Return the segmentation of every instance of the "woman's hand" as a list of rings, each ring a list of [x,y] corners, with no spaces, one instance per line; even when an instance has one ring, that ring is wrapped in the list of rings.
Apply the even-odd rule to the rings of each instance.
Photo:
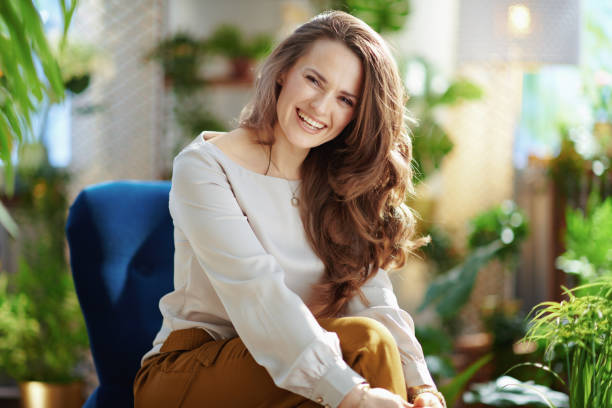
[[[423,407],[440,408],[444,408],[437,396],[432,393],[425,392],[418,395],[417,396],[414,401],[414,407],[417,408]]]
[[[359,384],[352,389],[345,397],[340,404],[338,408],[411,408],[414,406],[406,402],[400,396],[389,391],[383,388],[370,388],[364,384]]]

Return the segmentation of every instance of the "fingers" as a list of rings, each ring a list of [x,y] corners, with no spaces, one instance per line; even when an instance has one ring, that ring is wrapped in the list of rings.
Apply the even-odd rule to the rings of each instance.
[[[432,394],[428,393],[424,393],[418,395],[415,399],[414,404],[414,408],[430,407],[437,408],[441,408],[440,402],[436,396]]]

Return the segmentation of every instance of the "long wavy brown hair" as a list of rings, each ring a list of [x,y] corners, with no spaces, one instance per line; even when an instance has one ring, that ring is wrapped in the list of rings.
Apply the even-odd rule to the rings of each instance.
[[[349,300],[357,294],[366,303],[360,287],[381,268],[398,268],[404,265],[409,255],[428,241],[429,237],[415,238],[416,223],[414,214],[404,203],[407,194],[413,194],[412,173],[412,147],[406,123],[406,96],[395,61],[383,39],[362,20],[343,12],[334,11],[321,14],[301,26],[277,46],[261,66],[256,79],[254,97],[241,113],[239,126],[254,130],[259,136],[256,142],[268,145],[274,144],[273,128],[277,120],[276,103],[281,87],[277,81],[319,38],[342,42],[360,58],[363,68],[362,92],[352,120],[336,138],[310,150],[301,167],[300,213],[310,245],[324,263],[325,271],[321,281],[314,285],[308,306],[316,317],[329,317],[342,315]]]

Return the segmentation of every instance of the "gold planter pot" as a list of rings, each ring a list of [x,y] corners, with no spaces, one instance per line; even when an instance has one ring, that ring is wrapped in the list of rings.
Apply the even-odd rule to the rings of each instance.
[[[65,384],[57,384],[33,381],[28,382],[23,382],[19,384],[21,396],[21,408],[80,408],[84,402],[83,395],[83,382],[76,382]]]

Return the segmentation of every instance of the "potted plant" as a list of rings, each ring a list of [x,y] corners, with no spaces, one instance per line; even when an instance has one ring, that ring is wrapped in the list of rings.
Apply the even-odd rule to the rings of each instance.
[[[224,24],[217,27],[210,37],[205,42],[205,47],[211,54],[220,55],[229,59],[232,69],[230,75],[233,80],[252,80],[252,72],[251,68],[254,62],[263,56],[270,50],[272,43],[272,38],[266,34],[260,34],[256,35],[250,39],[246,39],[238,27],[228,24]]]
[[[11,209],[22,226],[20,257],[17,270],[12,273],[3,272],[0,276],[0,369],[20,383],[23,407],[33,407],[32,403],[42,395],[50,406],[81,407],[83,386],[77,366],[84,359],[88,346],[87,333],[65,256],[63,231],[67,204],[65,188],[67,180],[67,173],[49,166],[43,153],[43,164],[35,165],[30,160],[33,148],[24,150],[17,174],[15,195],[11,202]],[[37,395],[32,400],[31,391]],[[51,402],[53,398],[62,402]]]
[[[204,50],[201,43],[189,34],[181,32],[163,40],[152,50],[146,55],[145,59],[157,61],[161,64],[164,71],[164,78],[166,86],[172,86],[179,90],[187,90],[202,85],[203,81],[198,76],[198,69],[204,55]]]
[[[608,276],[592,283],[580,286],[571,290],[563,288],[568,299],[560,302],[544,302],[536,307],[526,339],[532,341],[543,341],[548,349],[546,355],[549,360],[559,354],[565,362],[565,372],[567,376],[567,386],[569,393],[570,407],[612,407],[612,323],[609,318],[612,314],[612,277]]]
[[[105,64],[103,59],[99,57],[99,52],[91,45],[74,40],[65,42],[63,48],[59,48],[61,44],[56,44],[54,51],[56,53],[65,89],[76,95],[85,91],[89,86],[93,72],[95,71],[97,66]]]
[[[44,406],[80,407],[83,402],[83,385],[75,371],[77,365],[83,358],[88,345],[87,337],[79,306],[68,271],[49,254],[49,247],[41,242],[34,248],[38,251],[39,264],[29,265],[24,259],[20,260],[18,272],[9,279],[7,274],[0,275],[0,368],[19,383],[23,408],[33,407],[42,408],[34,402],[41,394],[46,395]]]

